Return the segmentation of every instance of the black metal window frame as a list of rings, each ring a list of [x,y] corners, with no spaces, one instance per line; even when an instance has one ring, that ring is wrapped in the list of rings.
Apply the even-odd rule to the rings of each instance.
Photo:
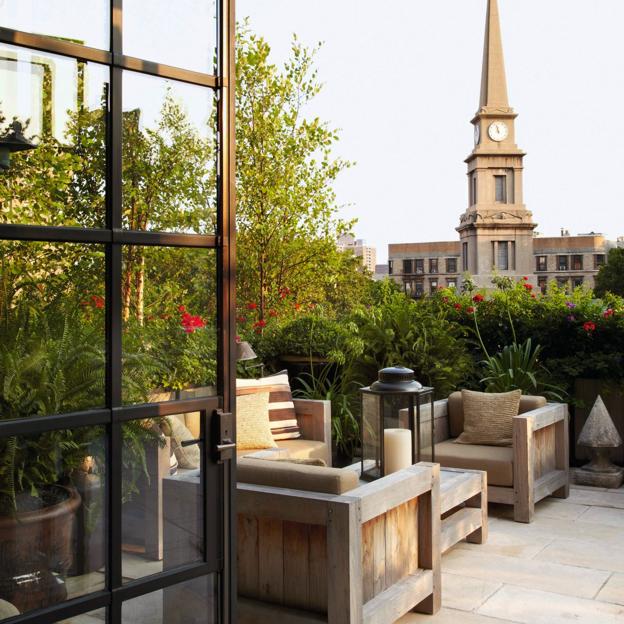
[[[123,602],[179,583],[219,573],[219,622],[233,622],[235,586],[235,530],[233,502],[235,493],[235,460],[222,463],[222,487],[218,493],[209,490],[208,480],[204,476],[206,463],[215,461],[208,441],[218,442],[217,410],[233,412],[235,408],[235,191],[234,67],[235,0],[217,0],[216,40],[217,64],[215,74],[206,74],[127,56],[122,53],[123,0],[110,0],[110,51],[97,49],[58,39],[0,27],[0,43],[63,56],[79,61],[89,61],[108,66],[110,73],[110,92],[107,121],[106,221],[104,228],[0,224],[0,240],[94,244],[105,246],[106,280],[106,407],[78,412],[0,421],[0,437],[34,434],[78,427],[105,426],[107,439],[106,460],[107,548],[106,589],[4,620],[8,624],[50,624],[106,607],[108,624],[121,624]],[[218,353],[217,358],[217,396],[140,405],[123,405],[121,386],[122,350],[121,299],[122,250],[124,245],[137,245],[211,249],[216,252]],[[217,101],[217,229],[214,235],[159,232],[131,231],[122,228],[122,82],[125,70],[210,88],[215,92]],[[122,486],[122,424],[129,421],[177,414],[198,411],[201,419],[203,500],[218,496],[224,514],[204,514],[204,557],[202,562],[190,564],[122,584],[121,538],[122,526],[121,494]]]

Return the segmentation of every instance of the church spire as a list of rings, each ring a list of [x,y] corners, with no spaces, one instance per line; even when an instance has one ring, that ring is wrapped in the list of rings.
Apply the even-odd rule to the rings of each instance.
[[[509,109],[506,77],[499,15],[498,0],[488,0],[488,6],[485,35],[480,104],[480,108],[495,109]]]

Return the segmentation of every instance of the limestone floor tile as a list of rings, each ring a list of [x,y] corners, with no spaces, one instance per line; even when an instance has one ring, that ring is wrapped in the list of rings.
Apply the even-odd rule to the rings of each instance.
[[[478,609],[479,614],[507,619],[524,624],[569,624],[575,622],[586,624],[622,624],[624,620],[624,607],[594,600],[536,590],[531,590],[506,584],[502,589],[497,592]]]
[[[584,542],[572,540],[556,540],[536,555],[535,559],[549,562],[608,571],[624,573],[624,534],[621,547],[611,544],[604,544]]]
[[[587,505],[570,503],[561,503],[561,499],[547,498],[538,502],[535,506],[535,514],[537,518],[543,517],[568,520],[576,520],[589,508]]]
[[[624,605],[624,574],[613,574],[605,585],[601,590],[596,598],[598,600],[620,605]]]
[[[444,607],[465,611],[473,611],[478,608],[481,604],[503,585],[497,582],[491,582],[479,579],[443,572],[442,577],[442,599]]]
[[[484,544],[472,544],[465,542],[459,542],[455,548],[471,551],[477,550],[480,555],[486,553],[514,557],[518,557],[531,559],[553,541],[554,536],[531,535],[525,535],[520,531],[506,531],[509,522],[501,522],[494,524],[490,523],[490,528],[487,542]]]
[[[570,495],[568,499],[556,499],[560,502],[570,504],[580,504],[615,508],[624,509],[624,491],[620,490],[583,490],[574,488],[570,490]]]
[[[536,560],[488,554],[480,554],[477,549],[470,551],[455,548],[443,558],[442,565],[444,571],[492,582],[512,583],[519,586],[531,589],[538,589],[589,598],[593,598],[610,576],[609,572],[599,571]]]
[[[504,619],[494,618],[470,612],[461,611],[443,607],[436,615],[430,616],[419,614],[408,614],[396,622],[396,624],[509,624],[510,620]]]
[[[591,524],[595,523],[611,527],[618,527],[621,531],[624,526],[624,509],[600,507],[595,506],[589,508],[578,520],[582,522]]]

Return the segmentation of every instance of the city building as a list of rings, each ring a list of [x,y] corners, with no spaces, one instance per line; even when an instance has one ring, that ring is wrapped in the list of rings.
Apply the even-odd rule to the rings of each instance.
[[[388,277],[389,273],[388,263],[384,264],[376,264],[373,278],[376,282],[384,279]]]
[[[338,247],[343,251],[352,251],[354,255],[360,257],[362,260],[362,265],[374,275],[376,272],[376,261],[377,259],[376,248],[371,246],[366,245],[366,241],[362,239],[356,239],[350,235],[343,235],[338,240]]]
[[[601,234],[571,236],[563,228],[561,237],[543,238],[535,233],[537,223],[523,202],[523,161],[525,154],[516,144],[515,125],[517,114],[509,103],[498,6],[497,0],[488,2],[479,108],[471,122],[474,127],[474,148],[466,160],[468,181],[468,205],[458,225],[459,241],[389,244],[389,273],[411,295],[419,297],[440,287],[461,287],[462,273],[469,273],[478,287],[492,287],[492,274],[508,276],[518,280],[527,276],[531,283],[544,289],[549,281],[556,280],[562,287],[594,286],[594,277],[605,260],[610,244]]]

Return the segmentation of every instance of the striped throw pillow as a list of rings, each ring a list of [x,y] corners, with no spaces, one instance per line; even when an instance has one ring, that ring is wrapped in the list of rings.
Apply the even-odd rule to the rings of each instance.
[[[301,433],[297,421],[287,371],[282,371],[278,374],[258,379],[237,379],[236,391],[237,397],[262,392],[269,392],[269,417],[272,434],[275,441],[301,438]]]

